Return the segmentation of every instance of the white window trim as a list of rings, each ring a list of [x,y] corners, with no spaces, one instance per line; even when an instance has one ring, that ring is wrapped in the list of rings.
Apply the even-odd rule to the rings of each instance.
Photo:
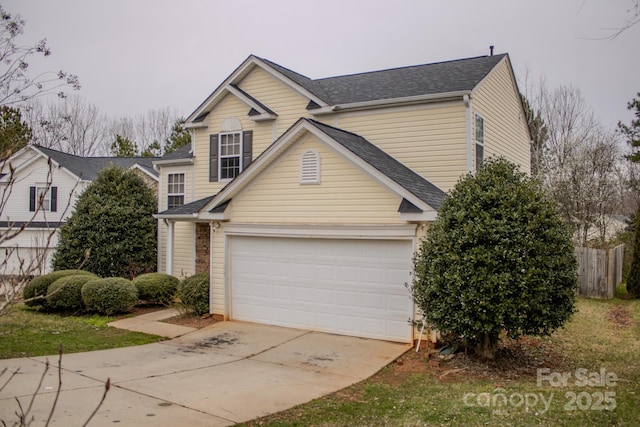
[[[319,153],[316,150],[310,149],[304,151],[300,157],[300,174],[299,183],[302,185],[314,185],[320,184],[321,168],[321,158]]]
[[[228,182],[234,179],[236,177],[230,178],[222,178],[222,158],[229,158],[238,157],[239,163],[238,175],[242,172],[243,168],[243,155],[244,151],[243,146],[243,134],[242,130],[236,130],[234,131],[220,132],[218,136],[218,182]],[[224,135],[233,135],[235,134],[239,135],[239,155],[222,155],[222,140]]]
[[[167,195],[167,209],[170,209],[169,202],[169,198],[173,196],[183,196],[183,206],[186,201],[186,172],[171,172],[167,174],[167,189],[166,187]],[[183,175],[182,184],[182,192],[178,193],[169,191],[170,186],[174,186],[175,184],[170,183],[170,175]]]

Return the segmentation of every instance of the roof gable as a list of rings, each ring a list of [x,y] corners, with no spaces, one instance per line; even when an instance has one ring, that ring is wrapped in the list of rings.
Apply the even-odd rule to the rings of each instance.
[[[289,147],[305,132],[311,132],[321,140],[330,145],[375,179],[422,211],[436,211],[441,205],[445,195],[443,191],[362,137],[321,123],[314,120],[301,118],[275,142],[256,159],[244,171],[217,194],[203,209],[208,211],[229,200],[237,194]]]
[[[314,80],[266,59],[251,55],[187,118],[186,123],[189,127],[202,126],[202,121],[224,94],[231,92],[249,106],[252,119],[273,119],[276,114],[250,95],[240,91],[237,85],[254,67],[259,67],[308,99],[307,110],[317,113],[330,112],[346,108],[354,108],[364,103],[383,104],[393,100],[406,102],[427,99],[443,99],[470,93],[488,74],[499,62],[508,57],[508,54],[500,54],[404,67]]]

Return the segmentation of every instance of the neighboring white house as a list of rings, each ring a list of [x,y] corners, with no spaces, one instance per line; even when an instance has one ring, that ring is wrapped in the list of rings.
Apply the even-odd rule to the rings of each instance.
[[[14,154],[0,165],[0,275],[20,274],[26,272],[34,275],[46,273],[51,270],[51,257],[58,240],[57,229],[72,213],[78,196],[96,177],[99,171],[111,164],[126,168],[135,168],[147,181],[157,183],[158,175],[151,165],[155,158],[133,157],[81,157],[33,145],[29,145]],[[19,231],[12,239],[8,237]]]

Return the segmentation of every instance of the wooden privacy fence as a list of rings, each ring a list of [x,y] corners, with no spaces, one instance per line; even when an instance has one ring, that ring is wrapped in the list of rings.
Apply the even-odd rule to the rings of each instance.
[[[622,269],[624,253],[624,244],[611,249],[598,249],[578,247],[575,250],[578,263],[578,278],[579,282],[578,295],[593,298],[609,299],[614,297],[616,287],[622,280]]]

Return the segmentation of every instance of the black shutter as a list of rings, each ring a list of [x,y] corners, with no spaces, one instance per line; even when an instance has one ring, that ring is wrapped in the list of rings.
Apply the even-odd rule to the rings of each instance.
[[[56,212],[57,210],[57,187],[53,186],[52,188],[51,186],[51,202],[50,211],[52,212]]]
[[[242,167],[242,171],[250,164],[252,160],[252,139],[253,131],[243,131],[243,150]]]
[[[32,186],[31,188],[30,186],[29,211],[34,212],[36,211],[36,187]]]
[[[209,182],[218,182],[218,135],[214,134],[210,136],[210,165],[209,178]]]

